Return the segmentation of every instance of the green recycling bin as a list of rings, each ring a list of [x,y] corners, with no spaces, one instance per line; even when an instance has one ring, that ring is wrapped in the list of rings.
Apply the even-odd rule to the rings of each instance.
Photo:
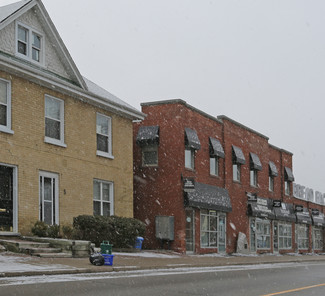
[[[100,246],[101,250],[101,254],[110,254],[111,256],[112,252],[112,245],[108,243],[110,242],[108,241],[103,241]]]

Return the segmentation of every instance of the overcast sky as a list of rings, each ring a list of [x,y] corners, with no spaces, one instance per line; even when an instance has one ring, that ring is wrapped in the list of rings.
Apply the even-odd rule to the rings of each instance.
[[[212,116],[225,115],[269,137],[269,143],[293,153],[293,172],[297,183],[325,193],[325,140],[324,136],[325,76],[325,0],[320,0],[170,0],[42,0],[81,74],[140,110],[140,102],[170,99],[181,99]],[[12,0],[0,0],[1,5],[16,2]]]

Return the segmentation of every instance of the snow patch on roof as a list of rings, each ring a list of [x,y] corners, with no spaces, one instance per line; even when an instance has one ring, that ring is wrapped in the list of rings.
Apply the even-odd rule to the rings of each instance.
[[[0,12],[0,23],[4,21],[6,19],[11,15],[21,8],[26,4],[32,0],[23,0],[18,2],[17,2],[4,6],[1,7]]]
[[[83,77],[88,89],[88,91],[97,96],[107,100],[115,105],[121,106],[134,111],[139,112],[139,110],[138,110],[132,106],[120,99],[106,90],[97,85],[91,81],[84,77]]]

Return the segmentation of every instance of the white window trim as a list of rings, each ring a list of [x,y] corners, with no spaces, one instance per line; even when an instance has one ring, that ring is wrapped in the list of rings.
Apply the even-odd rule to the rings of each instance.
[[[6,83],[7,83],[7,106],[7,124],[5,127],[4,125],[0,125],[0,132],[6,132],[4,133],[14,134],[14,132],[15,131],[11,130],[11,93],[11,81],[3,79],[0,78],[0,80]]]
[[[17,21],[16,23],[15,34],[15,52],[18,57],[22,58],[38,65],[44,65],[45,47],[44,37],[41,33],[27,25]],[[28,30],[27,47],[27,55],[22,54],[18,52],[18,27],[20,26]],[[40,44],[41,42],[40,55],[40,61],[37,61],[32,58],[32,36],[33,32],[41,37]]]
[[[56,100],[60,102],[60,140],[59,140],[45,136],[44,138],[44,142],[46,143],[55,145],[60,146],[65,148],[68,146],[65,144],[64,137],[64,128],[65,130],[64,121],[64,101],[60,99],[46,94],[44,100],[44,134],[46,130],[46,98],[50,98]]]
[[[210,156],[210,175],[213,176],[218,177],[219,175],[219,157],[215,156]],[[212,161],[213,161],[215,165],[215,167],[214,171],[212,171],[211,162]]]
[[[253,169],[251,169],[250,172],[250,186],[252,187],[256,187],[254,188],[258,187],[258,174],[257,170]]]
[[[113,216],[114,214],[114,182],[110,181],[106,181],[98,179],[94,179],[93,181],[93,185],[94,187],[94,182],[99,182],[100,184],[100,200],[95,200],[93,195],[93,202],[95,201],[100,202],[101,206],[100,207],[100,211],[101,211],[100,215],[103,216],[103,207],[102,190],[102,185],[105,184],[109,184],[110,196],[111,198],[109,202],[110,204],[110,216]]]
[[[282,221],[278,223],[278,249],[281,250],[288,250],[292,249],[293,242],[292,239],[292,233],[293,227],[292,229],[292,224],[287,222],[282,222]],[[280,238],[290,238],[291,240],[291,244],[290,246],[285,248],[286,247],[280,247]],[[285,227],[291,227],[291,234],[289,235],[280,235],[280,225],[284,226]]]
[[[55,196],[52,198],[54,198],[55,212],[53,213],[51,213],[55,215],[55,219],[54,221],[52,216],[52,225],[59,225],[60,218],[59,217],[59,212],[60,214],[59,207],[59,176],[58,174],[45,171],[39,171],[39,178],[38,178],[40,181],[40,177],[44,178],[48,178],[55,179]],[[39,202],[42,202],[43,204],[43,191],[42,193],[39,186]],[[43,217],[40,216],[40,209],[39,211],[39,220],[42,221],[43,221],[44,216],[44,212],[43,213]],[[43,206],[43,211],[44,211],[44,207]]]
[[[142,164],[143,167],[157,167],[158,165],[158,145],[154,144],[150,145],[142,146],[141,148]],[[145,164],[145,161],[144,152],[152,152],[152,151],[157,153],[157,159],[156,163],[149,164]]]
[[[96,112],[96,137],[97,135],[97,134],[107,136],[108,138],[108,152],[97,150],[97,137],[96,140],[96,155],[99,156],[111,159],[114,159],[114,157],[112,153],[112,118],[104,114]],[[97,116],[99,115],[106,118],[108,121],[109,122],[108,127],[108,135],[105,135],[97,132]]]
[[[206,213],[202,213],[202,209],[200,212],[200,248],[205,249],[214,249],[218,248],[219,234],[219,212],[216,211],[216,215],[209,214],[211,213],[209,212],[213,210],[207,210],[208,212]],[[203,246],[202,241],[202,237],[201,239],[202,232],[209,233],[209,237],[208,246]],[[206,231],[202,231],[202,217],[203,215],[208,217],[208,224],[207,222],[208,228],[209,230]],[[210,228],[210,217],[215,217],[216,219],[217,224],[216,227],[216,231],[211,231]],[[210,246],[210,233],[216,233],[216,246]]]

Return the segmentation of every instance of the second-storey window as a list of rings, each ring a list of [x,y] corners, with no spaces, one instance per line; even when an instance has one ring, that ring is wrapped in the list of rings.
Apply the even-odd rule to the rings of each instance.
[[[10,82],[5,80],[0,79],[0,131],[10,132],[11,128],[11,99]]]
[[[251,169],[250,172],[250,186],[257,187],[257,170]]]
[[[97,143],[97,155],[103,156],[106,157],[112,157],[112,153],[111,132],[111,118],[102,114],[97,113],[96,122]]]
[[[188,168],[193,169],[194,171],[195,167],[195,150],[191,148],[187,147],[185,147],[185,167]]]
[[[219,158],[214,156],[210,156],[210,175],[219,176]]]
[[[17,24],[17,54],[22,57],[29,60],[40,63],[42,58],[42,36],[27,26],[21,24]]]
[[[245,164],[245,160],[246,161],[243,153],[241,149],[241,148],[232,145],[232,154],[233,172],[233,181],[238,182],[242,181],[241,180],[241,165]]]
[[[47,95],[45,97],[45,142],[62,146],[66,146],[64,143],[64,101]]]

